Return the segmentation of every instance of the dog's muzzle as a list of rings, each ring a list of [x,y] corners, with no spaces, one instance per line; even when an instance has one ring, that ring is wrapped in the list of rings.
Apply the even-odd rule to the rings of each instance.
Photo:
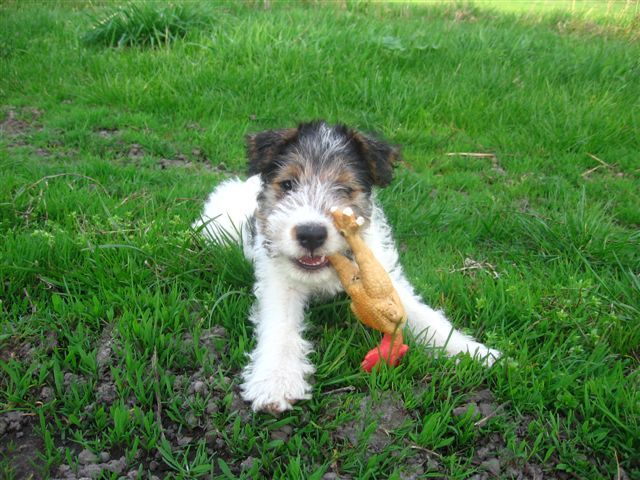
[[[327,228],[324,225],[316,223],[309,223],[296,226],[295,231],[296,239],[300,246],[309,251],[309,254],[295,259],[297,265],[307,270],[317,270],[326,267],[329,263],[327,259],[324,255],[314,255],[314,251],[321,247],[325,242],[328,236]]]

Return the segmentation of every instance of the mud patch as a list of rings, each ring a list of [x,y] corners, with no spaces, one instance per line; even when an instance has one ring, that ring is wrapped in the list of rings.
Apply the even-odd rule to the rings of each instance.
[[[103,331],[97,343],[97,350],[96,361],[99,372],[103,372],[107,369],[111,362],[113,342],[114,340],[112,335],[113,331],[113,325],[108,325]]]
[[[353,448],[365,448],[368,453],[379,454],[389,447],[399,444],[395,434],[401,429],[409,424],[414,424],[418,421],[417,413],[408,411],[405,407],[400,394],[392,391],[383,391],[378,394],[375,399],[368,395],[360,401],[354,414],[353,419],[337,428],[332,436],[338,443],[342,442]],[[437,478],[438,472],[443,471],[443,467],[440,463],[438,454],[429,450],[404,441],[403,443],[410,448],[410,455],[402,454],[399,450],[387,451],[389,455],[397,459],[397,463],[400,467],[399,472],[400,478],[404,480],[423,478]],[[340,472],[338,465],[332,465],[332,471],[327,473],[323,478],[331,479],[352,478]],[[342,403],[341,395],[336,397]]]
[[[364,397],[357,406],[352,419],[336,428],[332,436],[338,441],[352,448],[365,448],[368,453],[379,454],[386,450],[391,457],[396,457],[400,466],[399,477],[404,480],[424,478],[447,478],[447,468],[442,462],[442,453],[449,453],[445,447],[445,452],[433,451],[411,443],[407,438],[403,443],[410,451],[410,455],[396,451],[389,451],[386,447],[398,446],[399,442],[395,437],[396,432],[406,426],[407,422],[418,423],[417,415],[405,409],[401,397],[397,392],[380,392],[379,398]],[[469,478],[475,480],[490,480],[498,478],[518,480],[533,480],[552,479],[567,480],[574,477],[555,468],[561,462],[554,452],[544,465],[532,460],[527,461],[517,457],[509,448],[503,434],[478,432],[472,450],[471,466],[477,471]],[[506,407],[509,403],[498,404],[490,390],[485,389],[470,393],[463,404],[453,410],[453,417],[469,416],[478,430],[496,417],[506,415]],[[520,442],[531,443],[528,426],[534,418],[525,416],[515,421],[514,433]],[[325,478],[343,478],[336,464]],[[345,398],[341,395],[336,397],[338,402],[343,403]]]
[[[109,452],[102,452],[96,454],[86,448],[85,450],[80,451],[76,458],[77,468],[64,464],[58,466],[58,472],[59,478],[70,479],[74,479],[87,478],[94,479],[103,477],[105,474],[110,477],[109,473],[118,475],[123,474],[127,467],[126,457],[122,456],[117,459],[111,459]]]
[[[40,130],[43,128],[36,121],[42,116],[43,112],[35,108],[25,108],[19,109],[16,107],[9,106],[5,112],[5,118],[0,123],[0,133],[10,138],[20,137],[25,136],[34,130]]]
[[[38,156],[44,158],[50,157],[52,154],[52,153],[49,149],[43,148],[38,148],[33,152]]]
[[[47,332],[40,340],[19,342],[18,344],[6,344],[0,343],[0,360],[6,362],[12,359],[27,363],[32,362],[37,352],[41,352],[48,356],[58,345],[57,334],[56,332]]]
[[[485,389],[472,394],[468,400],[462,405],[452,410],[453,415],[457,417],[465,415],[470,412],[471,417],[478,421],[475,422],[476,426],[482,426],[502,410],[507,404],[497,405],[491,390]]]
[[[224,163],[221,163],[216,166],[212,165],[210,161],[200,149],[193,149],[191,158],[182,153],[178,153],[174,159],[161,158],[157,163],[158,167],[161,169],[184,168],[203,168],[207,170],[213,170],[221,172],[227,171]]]
[[[164,371],[164,377],[173,377],[173,395],[184,400],[180,406],[181,420],[175,418],[162,407],[167,398],[161,398],[160,406],[154,409],[162,434],[174,449],[191,448],[184,453],[188,456],[195,455],[195,449],[189,447],[204,439],[208,450],[229,461],[231,470],[238,472],[240,467],[233,465],[233,456],[228,450],[226,438],[232,434],[234,416],[239,416],[243,422],[250,421],[253,415],[248,404],[244,403],[235,389],[230,378],[217,374],[206,373],[203,368],[195,371],[177,373]],[[98,452],[87,449],[72,454],[73,461],[60,465],[54,473],[57,478],[65,479],[96,478],[147,478],[156,479],[163,478],[172,471],[159,450],[128,460],[120,452],[106,451]],[[84,412],[92,411],[99,405],[107,407],[119,400],[117,388],[111,372],[118,340],[112,325],[107,325],[95,345],[98,375],[95,391],[95,402],[88,405]],[[189,334],[184,334],[180,342],[188,347],[205,349],[207,354],[216,360],[223,351],[224,338],[227,334],[224,328],[216,326],[201,331],[197,338]],[[214,422],[215,416],[221,414],[230,419],[226,424],[227,431],[219,431]],[[64,385],[81,382],[85,379],[71,373],[64,373]],[[136,404],[136,398],[129,398],[129,405]],[[203,402],[206,407],[202,412]]]
[[[502,434],[495,433],[479,434],[474,445],[475,451],[472,462],[479,472],[468,478],[471,480],[488,480],[499,478],[518,480],[540,480],[550,478],[564,480],[573,477],[561,471],[555,471],[555,467],[560,462],[555,453],[544,465],[531,461],[524,461],[516,456],[508,447]],[[452,413],[456,416],[471,415],[476,427],[481,427],[497,415],[502,415],[508,402],[500,405],[496,404],[492,391],[485,389],[471,394],[464,404],[454,409]],[[522,416],[516,424],[515,432],[518,440],[527,443],[532,442],[528,435],[528,425],[534,418],[527,416]]]
[[[32,107],[20,107],[7,106],[4,111],[4,117],[0,123],[0,136],[8,139],[7,146],[10,148],[29,147],[30,152],[37,157],[44,159],[48,159],[59,154],[69,155],[70,154],[77,154],[77,150],[73,149],[67,149],[62,151],[63,144],[57,140],[49,140],[46,145],[40,146],[33,145],[30,137],[35,132],[40,132],[44,130],[43,126],[39,121],[43,114],[43,111]],[[60,135],[62,132],[58,130],[49,130],[53,135]]]
[[[334,435],[339,440],[347,442],[353,446],[357,446],[364,442],[368,451],[379,453],[394,442],[394,432],[415,418],[405,409],[403,401],[397,392],[385,391],[380,393],[379,398],[373,399],[369,394],[361,400],[354,419],[338,427]]]
[[[477,473],[470,476],[468,480],[492,480],[498,478],[516,480],[535,480],[550,479],[567,480],[574,477],[555,468],[561,462],[555,453],[543,464],[537,463],[534,459],[527,461],[517,457],[509,448],[503,434],[478,432],[473,447],[474,452],[471,462]],[[508,402],[498,404],[492,392],[488,389],[483,389],[469,394],[463,403],[452,411],[454,417],[468,416],[474,423],[475,427],[480,428],[487,424],[496,417],[509,417],[507,410]],[[510,418],[502,418],[514,425],[514,431],[517,441],[530,444],[534,441],[530,437],[528,425],[534,418],[526,415],[515,420]]]
[[[45,478],[45,464],[40,457],[40,453],[43,449],[44,445],[39,433],[35,431],[36,414],[17,411],[11,411],[0,415],[0,457],[3,462],[8,462],[15,479],[30,478],[36,479]]]
[[[565,480],[573,477],[561,471],[554,471],[550,474],[550,467],[558,463],[556,458],[555,464],[552,460],[544,466],[534,462],[523,462],[515,457],[507,447],[501,434],[493,433],[482,437],[476,444],[477,449],[471,463],[478,468],[478,473],[471,476],[469,480],[487,480],[498,478],[525,480],[539,480],[551,478]]]
[[[194,163],[189,160],[183,155],[178,155],[177,158],[173,159],[162,158],[156,163],[160,169],[183,168],[192,168],[195,166]]]
[[[104,139],[111,139],[115,137],[119,137],[121,135],[121,131],[119,129],[115,128],[105,127],[101,127],[103,128],[98,128],[94,130],[95,134]]]
[[[96,355],[96,362],[98,369],[98,382],[96,386],[95,393],[96,402],[107,407],[111,406],[117,399],[117,390],[116,385],[109,368],[112,362],[113,348],[114,341],[113,332],[113,325],[107,325],[104,329],[96,345],[97,352]]]
[[[131,144],[129,148],[129,150],[127,154],[128,157],[133,160],[137,160],[143,157],[144,157],[145,153],[141,145],[137,144]]]
[[[194,148],[190,155],[178,152],[173,158],[167,158],[163,157],[156,161],[157,168],[164,170],[174,169],[178,168],[183,169],[203,169],[221,172],[226,172],[227,168],[225,164],[221,163],[217,165],[213,165],[209,159],[200,148]],[[140,144],[131,144],[128,148],[126,155],[128,159],[136,162],[148,155]],[[110,133],[105,131],[104,138],[109,138]]]

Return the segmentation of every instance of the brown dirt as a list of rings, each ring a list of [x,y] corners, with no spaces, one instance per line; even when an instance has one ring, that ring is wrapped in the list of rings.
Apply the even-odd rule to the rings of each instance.
[[[19,411],[10,411],[0,415],[0,456],[0,460],[4,461],[8,460],[16,479],[38,479],[46,477],[45,464],[39,456],[44,447],[40,433],[36,429],[37,419],[34,415]]]
[[[95,133],[102,138],[106,139],[110,139],[121,135],[121,130],[120,130],[116,128],[106,127],[102,127],[94,130]]]
[[[252,452],[240,463],[229,450],[225,438],[233,436],[233,419],[238,416],[244,424],[254,418],[249,405],[242,400],[238,390],[231,387],[231,378],[207,374],[201,369],[194,372],[164,373],[175,376],[174,391],[177,396],[186,397],[182,407],[187,425],[176,422],[163,411],[161,418],[164,434],[172,446],[185,446],[205,439],[208,452],[226,460],[233,473],[239,474],[253,465],[257,452]],[[399,392],[381,391],[364,397],[353,406],[351,418],[330,433],[336,444],[351,448],[363,448],[367,454],[380,454],[398,443],[397,431],[419,420],[419,411],[407,410]],[[559,460],[555,454],[544,464],[517,458],[511,453],[502,434],[479,431],[471,451],[471,463],[478,471],[469,478],[473,480],[490,480],[496,478],[524,480],[556,479],[564,480],[572,478],[569,474],[554,471]],[[37,417],[14,411],[0,415],[0,457],[8,458],[18,478],[42,478],[44,474],[38,456],[44,445],[37,430]],[[139,468],[162,479],[170,470],[158,451],[127,463],[120,451],[101,452],[81,451],[75,446],[76,452],[70,464],[63,463],[53,472],[55,477],[67,479],[92,478],[113,474],[135,479]],[[117,390],[110,368],[113,361],[113,351],[118,341],[111,326],[106,326],[96,344],[98,375],[95,391],[95,401],[87,406],[86,414],[102,406],[107,409],[117,400]],[[404,480],[423,478],[446,478],[447,467],[441,463],[440,453],[413,444],[406,438],[402,446],[408,447],[413,454],[401,458],[397,452],[390,452],[401,466],[400,478]],[[499,405],[490,390],[484,389],[469,394],[462,404],[453,410],[453,416],[469,416],[480,430],[496,418],[511,420],[505,404]],[[227,334],[222,326],[201,331],[198,342],[214,360],[226,354],[217,347]],[[514,430],[518,440],[531,443],[527,427],[532,418],[524,416],[518,420]],[[295,432],[291,425],[285,425],[270,432],[270,439],[287,442]],[[74,384],[87,382],[83,376],[66,371],[63,377],[63,386],[66,391]],[[324,477],[328,480],[351,478],[341,472],[339,464],[334,464]],[[54,400],[55,393],[52,387],[46,386],[40,390],[40,400],[45,403]],[[228,418],[223,431],[218,430],[211,418],[220,413]],[[191,408],[198,398],[208,400],[202,416]],[[334,406],[344,405],[345,395],[351,389],[332,394]],[[50,351],[56,340],[45,336],[39,347]],[[21,345],[19,356],[24,359],[32,357],[31,349]],[[180,341],[187,346],[196,340],[186,333]],[[328,424],[333,419],[333,408],[329,407],[325,415]],[[58,447],[66,443],[61,439],[54,439]],[[232,402],[226,402],[225,397],[230,393]]]
[[[0,123],[0,133],[10,138],[20,137],[26,135],[35,129],[41,129],[41,125],[37,124],[37,120],[42,116],[43,111],[33,108],[25,108],[19,109],[12,106],[4,106],[4,112],[5,118]]]
[[[228,418],[239,416],[243,422],[248,422],[253,417],[249,406],[241,399],[238,391],[232,390],[232,404],[225,408],[224,398],[228,393],[229,378],[220,378],[212,375],[208,376],[200,369],[194,372],[173,373],[164,372],[169,375],[175,375],[174,391],[177,396],[187,396],[183,405],[186,426],[174,421],[164,411],[160,416],[164,434],[169,443],[174,446],[186,446],[205,439],[209,452],[229,461],[230,468],[237,474],[252,462],[249,458],[239,465],[234,465],[232,454],[228,451],[225,436],[232,436],[233,421],[227,423],[227,432],[221,432],[217,430],[211,419],[216,412],[223,411]],[[61,479],[100,478],[110,473],[119,475],[119,478],[138,478],[140,468],[152,477],[162,478],[171,471],[158,452],[138,458],[128,464],[120,452],[93,452],[89,450],[83,450],[75,453],[74,460],[71,464],[62,463],[54,473]],[[98,380],[95,389],[95,401],[87,406],[88,413],[100,406],[107,408],[117,400],[117,389],[109,368],[113,359],[113,350],[118,341],[114,334],[111,326],[107,326],[96,344],[97,352]],[[225,329],[218,326],[201,331],[198,343],[215,359],[225,352],[219,352],[216,347],[216,340],[227,336]],[[197,398],[209,398],[206,408],[206,415],[198,416],[191,408]],[[85,381],[83,377],[67,372],[64,376],[64,386]],[[181,340],[187,346],[195,340],[186,333]],[[132,405],[136,399],[131,399]]]
[[[555,466],[559,463],[559,459],[554,454],[544,465],[533,461],[525,461],[515,457],[508,448],[502,435],[495,433],[486,433],[477,435],[474,447],[475,453],[472,459],[472,463],[479,471],[468,479],[471,480],[488,480],[499,478],[518,480],[532,480],[553,479],[564,480],[572,478],[569,474],[553,471]],[[473,411],[472,417],[479,427],[488,423],[494,417],[506,415],[506,404],[498,405],[495,401],[494,396],[490,390],[484,389],[470,395],[463,405],[453,410],[453,416],[459,416],[466,415],[469,410]],[[516,424],[515,431],[519,441],[530,442],[531,440],[528,436],[528,425],[533,418],[523,415]]]
[[[367,442],[367,450],[378,454],[394,441],[393,432],[413,419],[411,414],[405,409],[401,397],[395,392],[385,391],[380,393],[380,397],[374,400],[371,396],[367,396],[362,399],[354,419],[338,428],[333,436],[339,440],[344,441],[355,447],[363,440]],[[366,431],[374,421],[377,425],[375,429],[367,438],[362,438]]]

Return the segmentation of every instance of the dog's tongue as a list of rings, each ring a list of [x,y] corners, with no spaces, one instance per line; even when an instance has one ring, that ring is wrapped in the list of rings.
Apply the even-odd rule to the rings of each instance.
[[[298,259],[300,263],[301,263],[308,266],[318,266],[323,265],[327,261],[325,256],[303,256]]]

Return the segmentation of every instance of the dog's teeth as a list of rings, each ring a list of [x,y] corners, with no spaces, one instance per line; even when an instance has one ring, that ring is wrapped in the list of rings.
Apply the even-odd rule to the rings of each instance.
[[[346,207],[343,211],[343,214],[347,216],[352,216],[354,212],[353,211],[350,207]]]
[[[356,219],[356,224],[360,226],[361,226],[365,223],[365,219],[361,216]]]
[[[330,209],[330,213],[333,213],[337,211],[338,209],[338,207],[334,206],[333,205]]]
[[[326,258],[324,255],[320,257],[320,262],[318,263],[324,263],[326,259]]]

